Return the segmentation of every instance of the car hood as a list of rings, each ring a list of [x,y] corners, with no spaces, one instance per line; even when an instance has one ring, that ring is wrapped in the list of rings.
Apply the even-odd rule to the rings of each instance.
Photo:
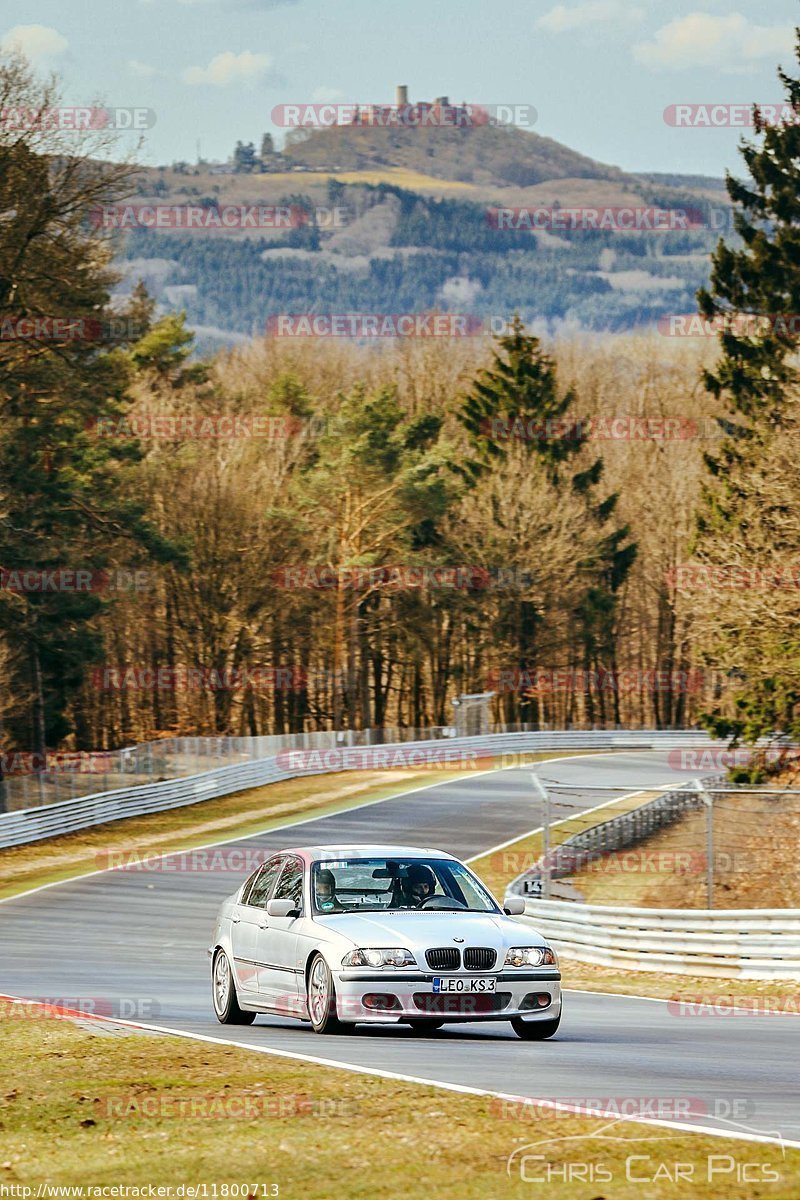
[[[513,920],[501,914],[458,912],[430,912],[411,910],[380,914],[329,914],[315,918],[318,923],[360,947],[403,947],[413,951],[454,944],[455,937],[465,945],[493,947],[498,950],[517,945],[546,945],[545,939],[531,926]]]

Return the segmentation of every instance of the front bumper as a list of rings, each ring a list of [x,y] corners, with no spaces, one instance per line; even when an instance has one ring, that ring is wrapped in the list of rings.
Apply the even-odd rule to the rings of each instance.
[[[451,1022],[507,1019],[518,1016],[537,1020],[551,1020],[559,1015],[561,1007],[560,972],[551,968],[546,970],[522,969],[479,973],[461,972],[457,973],[409,971],[400,972],[350,969],[334,973],[338,1015],[342,1021],[382,1023],[429,1018]],[[495,980],[495,992],[462,993],[454,992],[434,992],[433,978]],[[393,997],[393,1006],[374,1008],[364,1003],[366,996]],[[549,995],[549,1003],[543,1005],[535,998]]]

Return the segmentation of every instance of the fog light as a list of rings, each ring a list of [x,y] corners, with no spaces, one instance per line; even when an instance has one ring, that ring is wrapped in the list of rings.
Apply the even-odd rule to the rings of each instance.
[[[362,996],[362,1003],[365,1008],[373,1010],[393,1010],[401,1007],[400,1003],[396,995],[392,994],[378,993],[370,993]]]
[[[519,1006],[521,1010],[530,1010],[547,1007],[552,1003],[552,998],[551,994],[542,992],[543,993],[530,993],[526,994]]]

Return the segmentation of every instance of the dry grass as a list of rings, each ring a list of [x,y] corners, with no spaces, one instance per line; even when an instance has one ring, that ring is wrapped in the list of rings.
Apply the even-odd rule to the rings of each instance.
[[[280,1198],[369,1200],[419,1193],[437,1200],[489,1200],[531,1196],[532,1183],[520,1177],[518,1164],[507,1174],[508,1155],[527,1146],[544,1160],[527,1162],[528,1175],[556,1172],[546,1191],[553,1200],[580,1200],[613,1195],[614,1200],[669,1200],[687,1193],[671,1179],[679,1162],[691,1176],[690,1194],[698,1200],[742,1200],[757,1195],[789,1200],[800,1190],[800,1152],[779,1148],[622,1122],[605,1121],[504,1104],[495,1098],[458,1095],[431,1087],[383,1080],[233,1048],[163,1036],[103,1036],[65,1019],[15,1019],[6,1014],[0,1021],[4,1051],[4,1087],[0,1096],[0,1184],[34,1187],[41,1183],[66,1186],[278,1184]],[[774,1171],[778,1181],[758,1188],[735,1182],[737,1168],[746,1161],[751,1178]],[[604,1172],[603,1182],[564,1181],[565,1170]],[[627,1175],[655,1177],[661,1178],[644,1189]],[[520,1057],[535,1061],[537,1047],[520,1044]],[[709,1156],[730,1156],[713,1162],[719,1173],[708,1183]],[[324,1052],[324,1043],[309,1033],[309,1051]],[[243,1195],[270,1195],[249,1185]],[[625,1161],[638,1154],[636,1171]]]

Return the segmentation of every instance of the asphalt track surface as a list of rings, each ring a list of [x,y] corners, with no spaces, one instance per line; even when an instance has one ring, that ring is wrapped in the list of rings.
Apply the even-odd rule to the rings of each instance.
[[[0,904],[1,991],[7,994],[66,1003],[71,998],[99,998],[114,1015],[131,1015],[142,1023],[392,1072],[428,1080],[584,1105],[591,1099],[612,1110],[616,1104],[661,1101],[691,1100],[691,1122],[724,1130],[800,1140],[800,1016],[677,1016],[661,1001],[566,991],[562,1026],[554,1039],[540,1043],[520,1042],[506,1022],[446,1026],[434,1036],[418,1037],[406,1026],[359,1027],[354,1035],[321,1037],[297,1022],[259,1015],[252,1027],[219,1026],[211,1008],[207,948],[217,905],[241,883],[242,873],[163,869],[110,871],[48,887]],[[541,825],[542,811],[531,785],[530,770],[508,769],[443,784],[225,844],[228,849],[255,851],[298,845],[370,842],[437,847],[467,859]],[[570,786],[569,801],[587,809],[608,801],[611,793],[592,789],[613,784],[632,790],[688,778],[668,766],[666,752],[641,752],[571,758],[539,764],[540,775]],[[725,982],[709,980],[705,993],[725,993]]]

